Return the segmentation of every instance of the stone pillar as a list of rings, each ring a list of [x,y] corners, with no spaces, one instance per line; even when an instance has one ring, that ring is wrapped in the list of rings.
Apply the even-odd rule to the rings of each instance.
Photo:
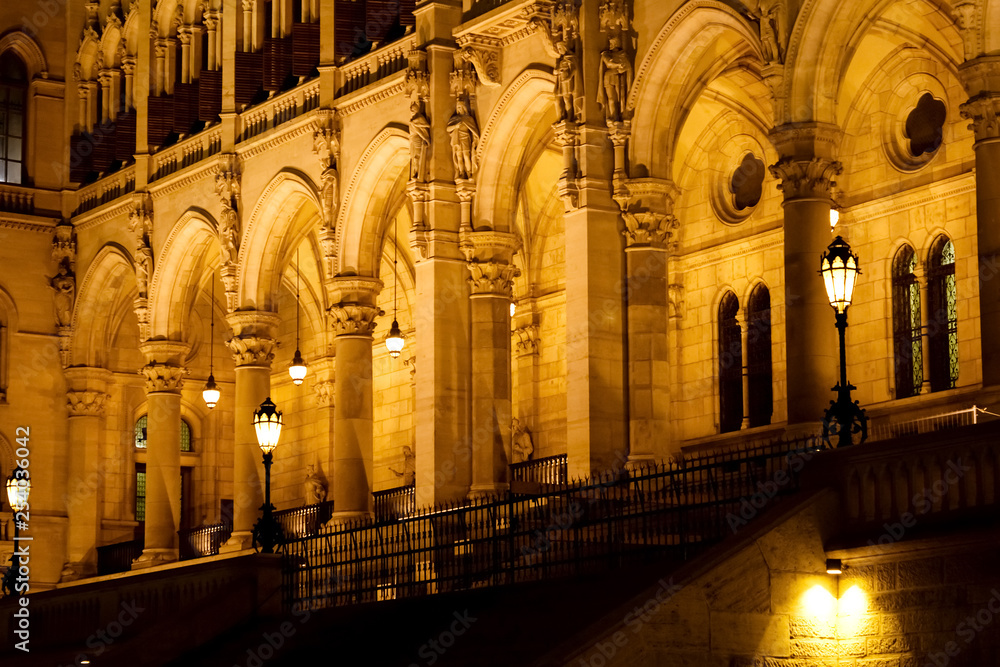
[[[337,304],[330,308],[335,336],[335,372],[336,376],[334,404],[334,453],[333,486],[334,513],[332,522],[339,523],[373,516],[373,442],[372,333],[375,327],[375,318],[384,313],[374,304],[383,282],[373,277],[335,277],[332,283]]]
[[[235,311],[226,317],[234,335],[228,342],[235,364],[235,388],[233,474],[233,530],[231,538],[222,548],[223,552],[252,548],[252,528],[259,515],[260,508],[263,503],[263,470],[262,455],[252,422],[253,413],[270,394],[270,377],[276,331],[281,320],[275,313],[261,311]],[[280,456],[281,441],[274,456]]]
[[[68,517],[67,558],[60,581],[69,581],[96,574],[96,548],[99,544],[101,525],[101,503],[103,487],[100,465],[103,440],[105,408],[108,386],[113,374],[103,368],[72,367],[64,369],[68,387],[67,396],[67,407],[69,418],[68,473],[65,489],[66,512]]]
[[[140,569],[178,560],[178,531],[180,524],[181,481],[180,472],[180,391],[186,371],[182,364],[190,349],[186,343],[162,340],[143,343],[140,348],[148,363],[139,371],[146,379],[145,387],[147,398],[147,440],[145,534],[144,548],[140,558],[133,563],[132,569]]]
[[[816,123],[798,123],[775,128],[772,139],[781,158],[770,170],[784,196],[784,228],[786,373],[788,405],[788,424],[793,430],[818,431],[826,408],[835,396],[831,389],[839,381],[839,345],[833,310],[829,304],[823,281],[818,273],[821,256],[832,240],[830,222],[831,196],[835,176],[842,171],[840,163],[833,160],[840,134],[837,127]],[[862,264],[870,258],[860,258]]]
[[[315,360],[311,360],[309,370],[312,375],[312,386],[315,398],[316,412],[316,423],[315,436],[316,440],[315,455],[322,468],[322,473],[328,479],[332,478],[332,471],[334,467],[335,423],[335,374],[334,369],[335,359],[331,357]],[[327,500],[333,500],[331,495]]]
[[[676,242],[673,238],[678,223],[670,213],[675,189],[669,182],[651,179],[634,179],[626,182],[627,198],[621,202],[623,210],[627,283],[628,394],[629,404],[629,465],[640,465],[674,453],[669,441],[670,369],[668,326],[668,251]]]
[[[1000,263],[1000,56],[979,56],[963,64],[960,69],[960,75],[970,99],[959,108],[962,117],[968,119],[975,136],[977,227],[979,291],[983,386],[1000,385],[1000,355],[993,352],[1000,348]]]
[[[919,394],[927,394],[931,392],[930,377],[930,357],[929,352],[930,348],[929,333],[929,294],[926,261],[918,261],[914,271],[915,277],[919,286],[920,296],[921,349],[921,365],[922,381]]]
[[[516,360],[516,368],[513,380],[513,402],[516,407],[515,416],[525,428],[532,432],[537,431],[536,416],[536,372],[539,347],[539,327],[535,320],[534,305],[533,300],[522,299],[515,317],[515,325],[520,324],[512,333],[512,352]]]
[[[470,303],[472,365],[471,370],[472,482],[469,496],[491,495],[506,490],[508,485],[507,472],[511,433],[511,367],[510,344],[510,308],[513,278],[519,273],[511,261],[519,243],[513,234],[490,231],[464,233],[462,247],[468,261],[471,288]]]
[[[747,313],[747,303],[738,310],[736,317],[737,323],[740,328],[741,336],[741,350],[742,358],[741,362],[742,374],[742,404],[743,416],[741,424],[741,429],[749,428],[749,352],[748,343],[749,333]]]
[[[123,111],[127,112],[133,109],[135,105],[134,98],[134,79],[136,63],[135,58],[127,57],[122,60],[122,70],[124,78],[124,90]]]

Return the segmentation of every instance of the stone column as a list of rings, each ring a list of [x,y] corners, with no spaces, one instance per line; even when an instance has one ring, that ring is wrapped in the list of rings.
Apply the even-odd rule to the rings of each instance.
[[[334,370],[335,360],[332,356],[318,360],[310,360],[310,366],[309,370],[313,377],[312,382],[316,408],[316,425],[315,436],[317,440],[315,450],[315,454],[322,467],[322,474],[328,478],[332,478],[334,459],[335,427],[335,374]],[[331,495],[327,500],[333,500]]]
[[[677,221],[670,213],[675,188],[670,183],[651,179],[634,179],[625,183],[629,194],[623,205],[623,211],[627,281],[628,396],[629,400],[629,465],[639,465],[673,454],[669,441],[670,370],[668,327],[668,250],[673,245]]]
[[[223,552],[252,548],[252,529],[263,503],[263,470],[262,455],[252,422],[253,413],[270,394],[270,377],[276,331],[281,319],[275,313],[260,311],[237,311],[227,315],[227,321],[235,336],[227,342],[235,362],[235,407],[234,411],[235,431],[233,459],[233,530],[231,538],[222,548]],[[280,456],[281,441],[275,455]]]
[[[921,350],[921,365],[922,381],[919,394],[927,394],[931,392],[930,377],[930,355],[929,326],[930,320],[929,307],[929,294],[926,261],[918,261],[914,271],[915,278],[918,284],[920,295]]]
[[[68,517],[67,558],[60,581],[69,581],[96,574],[96,548],[100,540],[102,494],[104,486],[100,466],[103,441],[105,408],[108,386],[113,374],[103,368],[72,367],[64,369],[68,387],[67,396],[67,408],[69,416],[68,473],[65,489],[66,512]]]
[[[186,343],[162,340],[143,343],[140,348],[148,363],[139,371],[146,379],[147,411],[147,453],[146,476],[145,531],[144,548],[140,558],[133,563],[132,569],[140,569],[178,560],[178,531],[180,523],[181,482],[180,471],[180,392],[186,371],[182,364],[190,349]]]
[[[818,273],[821,255],[832,240],[830,222],[831,196],[835,176],[843,171],[840,164],[833,159],[840,133],[837,127],[816,123],[783,125],[772,132],[772,139],[781,158],[770,170],[784,196],[784,227],[786,372],[788,405],[788,426],[807,432],[818,431],[826,408],[835,396],[831,389],[839,381],[839,346],[833,311],[829,304],[823,281]],[[859,258],[862,263],[872,258]]]
[[[510,311],[513,278],[519,273],[511,261],[519,243],[513,234],[490,231],[464,233],[461,245],[468,261],[471,288],[470,303],[472,367],[471,372],[472,480],[470,496],[492,495],[505,490],[508,485],[507,472],[511,433],[511,390]]]
[[[513,385],[513,401],[516,408],[514,416],[531,432],[535,432],[537,428],[536,419],[536,372],[539,347],[539,326],[535,322],[534,303],[526,299],[522,299],[515,317],[515,325],[520,324],[512,333],[512,352],[516,359],[516,368]]]
[[[747,313],[747,306],[745,303],[744,306],[738,310],[736,317],[737,323],[740,328],[741,336],[741,348],[742,358],[741,362],[742,374],[742,404],[743,416],[741,424],[741,429],[749,428],[749,352],[748,343],[749,333]]]
[[[969,120],[975,139],[976,170],[977,238],[979,258],[979,291],[983,386],[1000,385],[1000,355],[992,352],[1000,347],[1000,250],[1000,55],[977,57],[963,64],[960,69],[960,75],[970,99],[960,107],[961,116]]]
[[[373,442],[372,347],[375,319],[383,313],[375,304],[383,282],[374,278],[352,276],[333,278],[336,305],[330,308],[335,336],[335,351],[334,445],[333,493],[334,507],[333,523],[340,523],[373,516]]]
[[[122,70],[124,78],[124,86],[125,90],[123,111],[127,112],[133,109],[135,105],[133,98],[135,68],[136,64],[134,58],[125,58],[122,62]]]

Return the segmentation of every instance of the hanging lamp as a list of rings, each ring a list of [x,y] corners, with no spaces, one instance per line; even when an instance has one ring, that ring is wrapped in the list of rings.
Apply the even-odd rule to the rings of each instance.
[[[296,281],[296,349],[290,366],[288,370],[290,377],[295,385],[301,385],[307,373],[307,367],[301,355],[299,347],[299,313],[300,309],[299,302],[299,252],[296,248],[296,265],[295,269]]]
[[[215,407],[219,400],[221,393],[215,381],[214,374],[214,316],[215,294],[214,271],[212,277],[212,298],[210,306],[211,319],[209,343],[210,357],[210,374],[202,391],[203,399],[210,410]]]
[[[394,233],[393,245],[394,244],[394,290],[393,300],[394,318],[388,334],[385,339],[385,345],[391,357],[395,359],[399,356],[404,347],[405,343],[404,337],[399,327],[397,319],[397,292],[399,276],[397,267],[398,259],[398,239]]]

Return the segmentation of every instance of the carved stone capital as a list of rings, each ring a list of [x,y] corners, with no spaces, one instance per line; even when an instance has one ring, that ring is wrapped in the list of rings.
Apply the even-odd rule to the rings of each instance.
[[[103,392],[93,391],[71,391],[67,391],[67,407],[70,417],[104,417],[107,394]]]
[[[467,261],[489,261],[510,262],[514,254],[520,247],[520,243],[515,234],[505,232],[490,230],[482,231],[468,231],[461,234],[460,247]]]
[[[342,302],[331,307],[329,311],[335,336],[356,336],[371,337],[376,326],[375,319],[385,313],[376,306],[357,303]]]
[[[181,367],[153,361],[147,364],[138,371],[145,379],[145,387],[146,393],[179,393],[183,385],[183,378],[187,371]]]
[[[269,367],[274,357],[275,339],[249,335],[242,337],[234,337],[228,340],[227,344],[237,367],[244,366],[258,366]]]
[[[318,382],[313,384],[313,388],[315,395],[316,405],[320,407],[334,407],[335,389],[334,381],[328,381]]]
[[[813,199],[832,200],[833,190],[836,184],[833,178],[843,172],[841,163],[830,159],[815,157],[809,160],[790,158],[784,158],[770,168],[771,175],[780,180],[778,187],[783,194],[785,201],[800,199]]]
[[[663,214],[672,214],[673,206],[680,193],[679,189],[672,181],[653,178],[634,178],[624,180],[621,194],[614,197],[623,212],[642,212],[646,211]]]
[[[173,366],[183,366],[185,360],[191,349],[189,344],[179,341],[159,339],[146,341],[140,344],[139,349],[149,364],[165,364]]]
[[[779,155],[785,158],[792,158],[798,160],[808,160],[815,157],[822,158],[832,161],[838,156],[842,132],[838,126],[832,124],[816,122],[807,122],[803,123],[788,123],[774,128],[770,133],[771,140]]]
[[[627,248],[647,247],[665,249],[679,226],[678,221],[674,216],[655,212],[647,211],[643,212],[626,212],[622,214],[625,224],[625,228],[622,233],[625,237]]]
[[[976,142],[988,140],[994,140],[1000,138],[1000,93],[981,93],[960,106],[960,114],[962,118],[970,121],[968,128],[973,131]]]
[[[514,345],[515,354],[520,357],[536,354],[538,353],[539,338],[539,328],[537,324],[531,324],[515,329],[512,333],[512,341]]]
[[[467,263],[471,275],[469,279],[472,295],[487,295],[502,296],[508,298],[512,296],[513,279],[521,273],[511,262],[487,261],[471,261]]]
[[[466,45],[455,52],[455,59],[456,71],[463,62],[471,65],[478,80],[473,82],[490,87],[497,87],[501,84],[500,63],[501,52],[496,49],[486,48],[481,45],[477,46]]]

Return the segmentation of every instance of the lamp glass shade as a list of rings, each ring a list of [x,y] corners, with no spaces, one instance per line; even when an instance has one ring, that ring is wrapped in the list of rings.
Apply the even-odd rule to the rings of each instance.
[[[840,215],[839,211],[835,208],[831,208],[830,213],[830,225],[832,230],[839,222]]]
[[[404,347],[405,343],[404,337],[399,327],[398,322],[394,319],[389,332],[385,339],[385,345],[389,353],[392,358],[397,358],[400,354]]]
[[[6,490],[9,506],[16,512],[23,511],[28,505],[28,500],[30,489],[30,482],[22,468],[17,467],[6,481]]]
[[[281,411],[277,410],[275,405],[268,396],[253,414],[253,420],[260,449],[266,454],[272,452],[277,446],[283,424]]]
[[[512,319],[515,316],[516,310],[516,303],[513,301],[510,302],[509,310],[509,314]]]
[[[295,385],[301,385],[307,373],[307,367],[298,348],[295,352],[292,362],[288,370],[290,377]]]
[[[214,408],[220,399],[221,393],[214,379],[214,375],[210,374],[202,393],[206,406],[210,409]]]
[[[839,235],[828,247],[827,252],[822,255],[820,272],[823,277],[829,303],[839,313],[844,313],[851,304],[857,277],[860,273],[856,255],[852,253],[850,247]]]

